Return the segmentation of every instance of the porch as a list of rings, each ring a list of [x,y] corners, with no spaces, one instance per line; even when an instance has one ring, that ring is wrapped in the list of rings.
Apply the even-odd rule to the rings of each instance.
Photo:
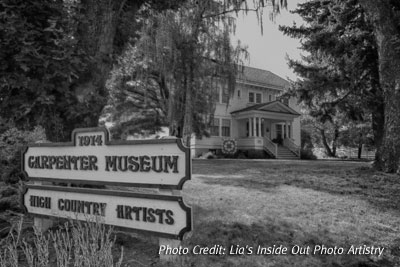
[[[271,156],[275,158],[286,158],[291,159],[300,157],[300,140],[294,140],[294,131],[300,129],[295,129],[293,121],[301,115],[289,107],[278,101],[273,102],[260,104],[248,107],[231,113],[233,121],[234,128],[237,132],[233,132],[233,136],[237,141],[238,149],[245,150],[253,149],[258,150],[263,150]]]

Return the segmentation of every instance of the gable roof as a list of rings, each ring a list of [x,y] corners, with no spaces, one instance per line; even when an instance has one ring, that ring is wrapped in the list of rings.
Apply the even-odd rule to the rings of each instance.
[[[251,67],[243,66],[243,72],[239,70],[237,77],[238,81],[241,81],[245,83],[252,83],[266,86],[271,85],[275,87],[287,87],[289,84],[289,82],[277,75],[269,71],[255,68]]]
[[[301,114],[277,100],[275,101],[266,103],[262,103],[254,105],[241,109],[234,111],[231,112],[231,114],[240,113],[242,112],[255,110],[260,111],[264,111],[277,113],[281,113],[295,115],[301,115]]]

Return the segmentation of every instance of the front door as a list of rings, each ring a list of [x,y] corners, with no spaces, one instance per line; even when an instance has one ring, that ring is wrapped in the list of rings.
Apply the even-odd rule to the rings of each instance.
[[[276,124],[276,138],[279,139],[283,139],[283,134],[282,136],[283,132],[282,134],[282,128],[283,128],[281,124]]]

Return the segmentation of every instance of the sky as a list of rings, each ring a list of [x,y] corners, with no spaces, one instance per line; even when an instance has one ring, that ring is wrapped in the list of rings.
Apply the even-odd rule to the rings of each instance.
[[[240,15],[236,20],[236,34],[232,38],[232,42],[236,45],[238,38],[241,42],[241,44],[247,46],[250,57],[249,66],[262,69],[268,70],[286,79],[296,80],[297,76],[293,72],[288,66],[286,58],[288,56],[293,59],[299,59],[302,52],[298,47],[300,46],[299,40],[285,36],[278,29],[278,25],[286,25],[291,26],[295,21],[298,26],[303,24],[302,20],[298,15],[292,14],[288,11],[295,9],[297,4],[306,0],[288,0],[288,10],[283,10],[277,16],[274,23],[268,19],[269,11],[265,9],[263,21],[263,34],[261,34],[261,29],[258,24],[255,12],[250,12],[246,15]]]

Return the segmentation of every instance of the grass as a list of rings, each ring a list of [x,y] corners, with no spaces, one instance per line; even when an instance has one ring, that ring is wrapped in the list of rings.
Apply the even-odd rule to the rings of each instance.
[[[382,257],[372,255],[276,255],[192,255],[178,256],[174,262],[160,262],[158,258],[158,239],[154,237],[117,233],[114,247],[124,246],[124,256],[121,266],[330,266],[334,267],[343,266],[363,267],[384,266],[400,266],[400,213],[398,208],[400,203],[400,176],[372,171],[368,162],[329,161],[227,160],[194,160],[193,165],[193,178],[184,185],[183,195],[186,203],[193,208],[194,230],[185,237],[182,246],[192,248],[197,245],[204,247],[222,246],[228,250],[242,247],[247,251],[251,247],[255,250],[259,245],[263,247],[282,246],[290,249],[296,245],[305,248],[319,245],[343,247],[369,245],[385,247]]]
[[[206,160],[193,163],[193,180],[184,187],[185,200],[194,206],[195,230],[192,236],[184,243],[189,246],[199,244],[210,246],[214,244],[247,246],[272,246],[281,244],[290,248],[296,245],[305,247],[319,245],[347,247],[365,245],[383,246],[385,250],[382,258],[368,255],[348,255],[328,256],[324,255],[296,256],[291,255],[261,256],[250,255],[238,256],[229,255],[217,257],[190,255],[184,260],[192,266],[348,266],[395,266],[400,261],[399,252],[400,214],[397,207],[400,202],[399,176],[373,172],[368,163],[325,161],[270,161]]]

